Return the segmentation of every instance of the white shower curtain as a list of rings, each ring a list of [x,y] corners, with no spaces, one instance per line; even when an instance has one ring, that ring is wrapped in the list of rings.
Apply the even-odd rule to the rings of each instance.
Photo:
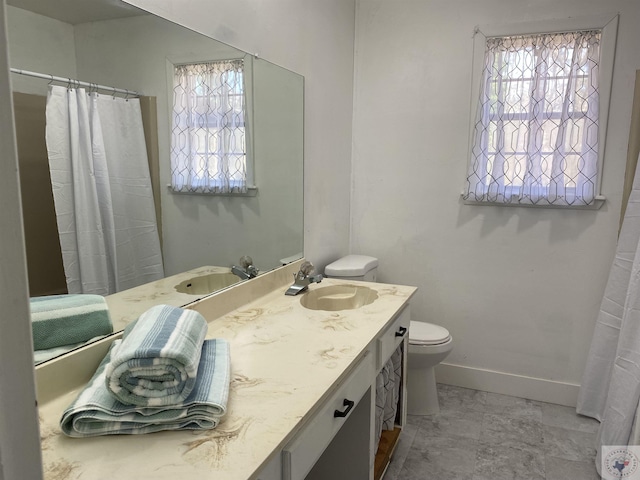
[[[46,138],[56,213],[67,285],[69,293],[89,293],[106,295],[163,278],[164,274],[139,103],[137,99],[125,99],[91,93],[87,94],[84,89],[71,89],[50,85],[46,111]]]
[[[578,398],[577,413],[601,420],[598,436],[598,445],[632,445],[640,443],[634,421],[637,414],[640,398],[640,167],[636,172],[615,255],[596,325],[589,355]],[[600,468],[600,447],[595,465]]]

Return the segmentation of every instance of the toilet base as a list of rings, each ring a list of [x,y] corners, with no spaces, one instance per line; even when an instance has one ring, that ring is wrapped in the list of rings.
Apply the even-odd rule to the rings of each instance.
[[[407,413],[410,415],[434,415],[440,412],[435,375],[434,366],[428,368],[408,369],[407,390]]]

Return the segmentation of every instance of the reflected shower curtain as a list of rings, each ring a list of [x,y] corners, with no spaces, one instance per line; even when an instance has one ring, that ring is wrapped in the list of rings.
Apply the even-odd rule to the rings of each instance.
[[[595,329],[590,351],[578,398],[577,413],[601,420],[598,436],[598,447],[605,445],[632,445],[640,443],[636,419],[640,398],[640,168],[635,176],[616,251]],[[599,447],[595,466],[600,469],[600,449]]]
[[[88,93],[83,90],[50,85],[46,111],[46,139],[57,220],[67,285],[69,293],[88,293],[106,295],[159,279],[164,275],[139,104],[137,99],[125,99]]]

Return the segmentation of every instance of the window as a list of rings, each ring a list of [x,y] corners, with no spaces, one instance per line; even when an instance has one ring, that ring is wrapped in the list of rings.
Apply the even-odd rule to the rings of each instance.
[[[470,160],[464,197],[469,202],[551,206],[592,206],[598,197],[603,145],[601,64],[603,27],[554,33],[484,36],[485,47],[479,97],[473,129]]]
[[[226,194],[247,192],[247,166],[245,113],[245,94],[243,68],[244,61],[240,60],[220,61],[176,66],[174,72],[172,129],[171,142],[171,185],[174,191],[181,192]]]

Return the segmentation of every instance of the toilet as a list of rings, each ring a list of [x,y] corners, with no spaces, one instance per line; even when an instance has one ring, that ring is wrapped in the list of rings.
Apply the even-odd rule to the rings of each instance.
[[[429,323],[410,320],[408,360],[407,387],[408,391],[407,406],[407,413],[411,415],[431,415],[439,413],[439,406],[434,368],[446,358],[453,348],[453,339],[446,328]]]
[[[329,278],[338,278],[344,280],[350,280],[376,282],[377,276],[378,259],[374,257],[363,255],[348,255],[333,262],[325,267],[325,276]]]
[[[407,380],[407,413],[411,415],[430,415],[439,413],[439,406],[434,368],[445,359],[452,349],[453,345],[452,337],[444,327],[424,322],[410,320]],[[348,255],[328,265],[325,269],[325,277],[375,282],[377,277],[378,258],[362,255]]]

